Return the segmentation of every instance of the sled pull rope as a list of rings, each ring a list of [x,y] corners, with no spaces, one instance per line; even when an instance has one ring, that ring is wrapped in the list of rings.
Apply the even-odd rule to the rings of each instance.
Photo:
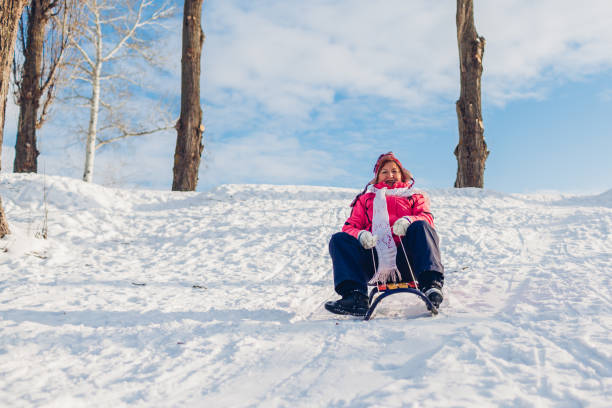
[[[371,252],[372,256],[374,275],[376,272],[376,266],[374,252],[374,248],[375,247],[371,248]]]
[[[416,280],[407,255],[402,239],[400,237],[400,242],[402,249],[404,255],[413,281],[417,290],[420,290],[418,286],[418,284]]]

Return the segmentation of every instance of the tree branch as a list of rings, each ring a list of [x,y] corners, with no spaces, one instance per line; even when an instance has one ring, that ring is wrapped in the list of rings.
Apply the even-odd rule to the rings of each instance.
[[[104,145],[112,143],[117,141],[123,139],[130,137],[135,137],[148,135],[162,131],[174,129],[174,124],[166,126],[144,131],[136,132],[131,132],[124,129],[120,129],[122,135],[103,140],[99,139],[96,144],[96,150]]]
[[[140,21],[142,14],[143,6],[146,4],[144,0],[141,0],[138,10],[135,22],[131,28],[124,36],[107,55],[102,59],[105,60],[110,59],[117,51],[123,47],[123,46],[129,39],[134,33],[139,26]]]
[[[87,53],[81,46],[77,41],[71,40],[73,46],[79,51],[83,58],[86,63],[90,66],[92,70],[95,68],[95,64],[91,59]]]

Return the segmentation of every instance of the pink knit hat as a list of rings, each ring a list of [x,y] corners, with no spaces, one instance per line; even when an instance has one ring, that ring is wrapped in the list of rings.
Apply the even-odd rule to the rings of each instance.
[[[380,171],[386,162],[392,161],[396,163],[400,169],[402,174],[402,181],[411,185],[411,187],[414,183],[414,179],[412,175],[408,170],[404,168],[399,160],[395,156],[392,152],[387,152],[379,156],[374,167],[374,177],[369,184],[375,184],[379,173],[379,169]]]

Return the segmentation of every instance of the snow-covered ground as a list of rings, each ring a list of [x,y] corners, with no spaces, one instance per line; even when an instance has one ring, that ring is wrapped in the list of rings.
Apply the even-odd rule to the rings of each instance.
[[[0,406],[113,407],[129,406],[184,407],[362,407],[525,406],[610,407],[612,403],[612,190],[597,196],[551,194],[511,195],[473,189],[429,191],[446,267],[446,297],[438,317],[424,317],[411,295],[395,295],[382,302],[379,313],[369,322],[326,314],[321,303],[334,297],[327,241],[341,227],[350,210],[348,204],[358,190],[304,186],[224,185],[204,194],[111,189],[62,177],[2,174],[0,192],[13,234],[0,241]],[[43,186],[48,196],[48,240],[38,239],[45,213]]]

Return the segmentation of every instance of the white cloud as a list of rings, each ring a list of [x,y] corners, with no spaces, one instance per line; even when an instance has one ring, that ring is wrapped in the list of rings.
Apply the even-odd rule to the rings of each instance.
[[[207,38],[205,45],[205,83],[207,98],[225,102],[229,93],[237,92],[254,99],[270,113],[303,117],[315,108],[330,105],[336,92],[389,98],[411,109],[431,109],[430,103],[457,98],[458,92],[458,67],[454,1],[388,1],[381,3],[342,0],[334,1],[287,2],[278,0],[253,2],[227,1],[209,3],[204,16]],[[475,3],[477,29],[487,40],[484,64],[483,90],[490,103],[502,104],[513,99],[540,97],[551,79],[571,79],[612,67],[611,39],[612,35],[612,3],[607,0],[594,0],[585,5],[568,0],[506,0]]]
[[[602,102],[612,102],[612,89],[605,89],[600,92],[599,97]]]
[[[592,0],[587,3],[579,3],[568,0],[542,0],[535,2],[528,0],[505,0],[507,1],[481,2],[476,4],[477,29],[487,40],[484,62],[485,70],[483,78],[483,87],[490,96],[490,102],[502,103],[508,100],[541,96],[548,86],[551,80],[572,80],[612,68],[612,3],[608,0]]]
[[[211,153],[204,158],[200,174],[200,186],[204,187],[214,185],[232,183],[297,184],[302,184],[317,181],[321,182],[328,181],[330,185],[334,184],[334,179],[346,175],[341,163],[334,160],[333,155],[327,152],[306,146],[299,140],[293,137],[282,137],[272,134],[261,133],[224,141],[210,147]]]
[[[215,3],[205,15],[207,38],[205,54],[206,68],[205,86],[216,94],[229,89],[242,93],[260,102],[269,112],[301,116],[306,115],[314,107],[331,104],[336,92],[341,91],[353,95],[370,95],[386,97],[413,106],[422,103],[430,94],[447,93],[454,74],[448,68],[455,61],[456,47],[452,37],[447,42],[439,41],[442,35],[453,32],[454,12],[439,4],[425,8],[424,3],[399,1],[385,2],[385,8],[367,1],[351,2],[346,1],[332,2],[312,1],[306,6],[299,3],[275,2],[246,10],[231,2]],[[423,12],[432,20],[426,24],[423,20]]]

